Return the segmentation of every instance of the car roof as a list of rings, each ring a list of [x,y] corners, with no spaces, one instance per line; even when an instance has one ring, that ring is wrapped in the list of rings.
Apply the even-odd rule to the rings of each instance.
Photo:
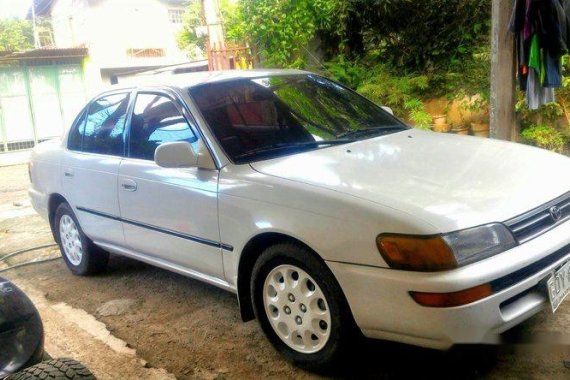
[[[121,83],[112,86],[111,89],[117,89],[152,86],[171,87],[182,89],[188,88],[204,84],[224,81],[229,80],[255,78],[260,77],[301,74],[311,74],[306,71],[290,69],[255,69],[251,70],[236,70],[214,71],[208,71],[178,74],[167,73],[151,75],[139,75],[124,79]]]

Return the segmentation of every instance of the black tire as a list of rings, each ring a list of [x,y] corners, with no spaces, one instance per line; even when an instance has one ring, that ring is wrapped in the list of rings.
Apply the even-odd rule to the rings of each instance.
[[[342,360],[343,355],[353,342],[355,337],[360,336],[341,288],[326,264],[309,250],[301,245],[292,243],[281,243],[268,248],[263,252],[254,265],[250,288],[255,314],[266,336],[278,351],[297,366],[314,371],[327,371],[336,367]],[[263,286],[268,275],[272,270],[281,265],[292,265],[301,269],[311,276],[322,291],[326,299],[331,317],[330,335],[327,342],[319,351],[312,353],[302,353],[288,346],[277,334],[269,321],[263,302]]]
[[[6,380],[71,380],[93,380],[97,378],[81,363],[72,359],[66,358],[60,358],[46,361],[25,369],[19,372],[9,376]]]
[[[66,203],[61,203],[56,210],[54,222],[54,229],[56,240],[60,248],[61,254],[69,269],[76,275],[89,275],[98,273],[104,271],[108,265],[109,253],[97,246],[84,234],[78,221],[70,205]],[[81,261],[77,265],[71,262],[65,253],[60,233],[60,223],[63,216],[68,215],[74,222],[78,230],[82,249]]]

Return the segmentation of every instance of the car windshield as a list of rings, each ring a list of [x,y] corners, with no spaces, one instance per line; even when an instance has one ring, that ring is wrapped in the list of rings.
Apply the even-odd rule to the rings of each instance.
[[[298,74],[234,80],[197,86],[190,89],[190,94],[224,150],[235,163],[242,163],[357,141],[403,130],[408,128],[383,109],[352,91],[334,82],[316,75],[306,74]]]

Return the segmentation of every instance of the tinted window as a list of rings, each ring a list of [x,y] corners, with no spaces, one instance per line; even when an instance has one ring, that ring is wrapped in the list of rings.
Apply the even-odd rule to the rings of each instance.
[[[82,110],[71,127],[68,138],[68,149],[80,151],[81,149],[82,135],[79,130],[83,131],[84,124],[86,116],[86,111]]]
[[[186,141],[190,143],[195,143],[197,139],[190,126],[172,101],[165,96],[153,94],[139,94],[137,97],[131,123],[129,142],[129,157],[150,160],[154,160],[154,152],[159,145],[166,142],[182,141]]]
[[[214,134],[230,158],[239,162],[255,158],[263,158],[326,146],[327,142],[331,145],[373,137],[408,128],[396,119],[374,104],[356,93],[336,83],[316,75],[290,75],[263,78],[241,79],[204,85],[191,88],[190,93]]]
[[[89,108],[86,122],[82,129],[80,126],[79,131],[83,134],[82,151],[102,154],[115,155],[119,156],[123,155],[123,136],[129,99],[129,94],[117,94],[100,98],[92,103]]]

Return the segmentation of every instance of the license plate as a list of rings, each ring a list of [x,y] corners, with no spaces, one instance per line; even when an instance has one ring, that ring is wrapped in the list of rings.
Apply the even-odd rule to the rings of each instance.
[[[550,301],[553,314],[560,305],[564,299],[570,292],[570,261],[566,263],[551,276],[547,281],[547,286],[549,294]]]

